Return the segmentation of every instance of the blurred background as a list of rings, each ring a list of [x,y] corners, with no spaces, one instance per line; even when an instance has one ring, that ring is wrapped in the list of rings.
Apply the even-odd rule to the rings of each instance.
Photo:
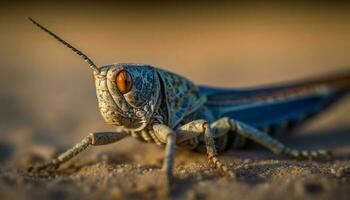
[[[0,5],[0,161],[5,161],[8,157],[26,151],[32,144],[42,144],[56,146],[69,146],[78,141],[89,132],[100,130],[112,130],[113,127],[105,125],[99,113],[90,68],[76,55],[30,23],[25,17],[30,16],[87,54],[99,65],[117,62],[137,62],[150,64],[182,75],[200,84],[229,87],[250,87],[292,81],[350,69],[350,5],[343,3],[300,3],[234,2],[228,3],[206,2],[179,2],[175,3],[130,1],[121,3],[113,2],[90,3],[85,1],[63,2],[48,2],[34,1],[18,2],[12,1]],[[343,153],[350,152],[346,147],[350,138],[343,133],[350,131],[349,120],[350,105],[349,96],[296,135],[324,134],[325,142],[316,145],[329,147]],[[296,137],[295,143],[307,141]],[[335,134],[339,139],[332,140]]]

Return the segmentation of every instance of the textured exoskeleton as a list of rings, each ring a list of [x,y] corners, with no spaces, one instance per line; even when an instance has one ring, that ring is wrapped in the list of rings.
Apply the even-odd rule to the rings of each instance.
[[[280,86],[241,90],[216,88],[197,86],[187,79],[178,75],[148,65],[127,63],[112,64],[98,67],[84,54],[30,18],[30,20],[37,26],[45,31],[78,54],[88,63],[93,70],[99,109],[106,123],[119,127],[118,132],[95,132],[90,134],[74,147],[52,160],[31,169],[39,170],[57,167],[91,145],[102,145],[116,142],[129,135],[145,142],[153,142],[166,148],[166,153],[163,168],[167,187],[172,174],[175,146],[192,150],[206,151],[210,162],[225,176],[233,176],[230,170],[221,163],[217,154],[231,147],[240,148],[246,145],[247,141],[252,141],[265,147],[277,154],[283,154],[298,158],[313,158],[330,156],[330,152],[323,150],[312,151],[298,150],[287,147],[277,140],[278,137],[323,110],[349,91],[350,83],[350,74],[345,74],[341,76],[297,83]]]

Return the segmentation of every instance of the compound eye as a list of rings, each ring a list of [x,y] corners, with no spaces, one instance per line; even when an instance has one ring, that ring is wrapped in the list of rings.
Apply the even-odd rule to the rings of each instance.
[[[127,71],[123,70],[116,75],[116,80],[115,78],[116,85],[121,94],[124,94],[130,91],[132,87],[133,82],[131,77],[129,73]]]

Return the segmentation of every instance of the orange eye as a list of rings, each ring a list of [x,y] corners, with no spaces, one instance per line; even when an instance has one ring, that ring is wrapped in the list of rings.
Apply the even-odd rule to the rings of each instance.
[[[128,72],[124,70],[121,70],[116,76],[116,81],[115,79],[116,85],[121,94],[124,94],[130,91],[132,87],[132,79]]]

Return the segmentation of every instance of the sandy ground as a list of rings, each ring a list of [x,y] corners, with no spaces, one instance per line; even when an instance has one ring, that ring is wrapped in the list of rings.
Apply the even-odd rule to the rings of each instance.
[[[349,129],[343,129],[336,132],[332,131],[315,134],[292,137],[286,140],[288,144],[302,148],[312,149],[318,146],[327,147],[333,150],[338,148],[332,145],[347,146],[346,151],[336,154],[333,162],[298,161],[276,156],[262,149],[233,151],[229,151],[221,156],[223,160],[235,174],[236,178],[228,180],[219,176],[216,170],[211,169],[206,162],[206,155],[184,151],[177,151],[173,195],[174,199],[277,199],[348,199],[350,188],[349,134],[345,136]],[[0,191],[3,199],[121,199],[145,199],[164,198],[160,176],[160,169],[162,161],[163,150],[151,144],[142,144],[130,138],[120,143],[100,148],[92,147],[81,155],[64,166],[55,173],[45,173],[37,174],[27,173],[24,169],[31,163],[50,158],[58,150],[54,147],[42,145],[33,145],[24,152],[16,152],[20,148],[1,143],[1,159],[5,164],[1,165],[0,180]],[[302,145],[297,145],[299,140],[303,140]]]
[[[164,150],[150,144],[139,143],[130,138],[108,146],[91,147],[53,174],[31,174],[24,171],[30,164],[46,160],[72,146],[89,132],[113,130],[110,126],[105,125],[97,109],[95,93],[91,82],[91,72],[83,62],[69,51],[29,24],[24,17],[30,15],[57,32],[92,57],[98,64],[127,61],[153,64],[183,75],[197,83],[230,87],[243,87],[295,80],[349,69],[350,31],[348,7],[344,6],[337,8],[333,6],[319,7],[312,5],[301,8],[295,6],[279,7],[262,4],[198,8],[194,6],[184,10],[173,11],[149,7],[136,10],[115,5],[65,4],[46,4],[42,2],[36,4],[5,4],[0,9],[0,199],[162,199],[160,173]],[[173,194],[175,199],[350,199],[350,97],[348,96],[326,112],[289,136],[281,139],[289,146],[310,149],[324,148],[332,150],[335,154],[333,161],[298,161],[275,155],[261,148],[229,151],[220,157],[236,175],[236,179],[226,180],[208,166],[205,155],[180,150],[176,154],[175,176]]]

